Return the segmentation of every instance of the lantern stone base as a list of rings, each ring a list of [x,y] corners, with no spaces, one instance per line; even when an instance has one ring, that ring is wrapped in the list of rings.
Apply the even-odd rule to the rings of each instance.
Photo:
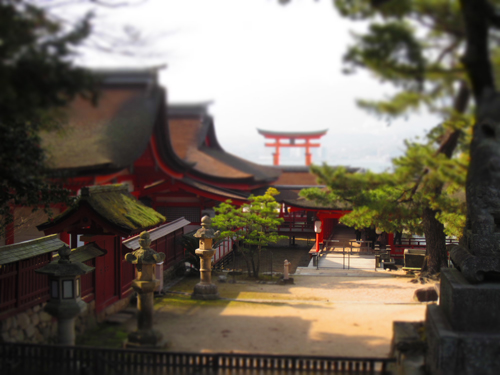
[[[294,280],[293,278],[283,279],[285,278],[280,278],[278,281],[278,285],[285,285],[294,284]]]
[[[217,285],[213,284],[206,284],[199,282],[201,283],[196,284],[194,288],[193,294],[191,296],[192,299],[205,300],[215,300],[220,298],[218,291]]]
[[[163,336],[160,332],[153,330],[139,330],[129,334],[127,339],[124,344],[124,348],[137,349],[159,349],[164,348],[168,345],[164,339],[163,341]]]
[[[441,284],[440,305],[429,305],[427,310],[426,323],[427,349],[426,364],[431,374],[448,375],[495,375],[500,373],[500,313],[497,308],[500,302],[500,283],[492,282],[477,284],[470,284],[457,269],[443,269],[441,273]]]

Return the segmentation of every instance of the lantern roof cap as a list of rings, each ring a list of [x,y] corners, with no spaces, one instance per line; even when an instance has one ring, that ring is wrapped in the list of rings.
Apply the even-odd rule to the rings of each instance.
[[[59,260],[55,262],[50,263],[43,267],[35,271],[35,272],[55,277],[77,277],[75,276],[86,274],[96,269],[80,262],[72,262],[68,259],[71,253],[71,249],[65,245],[58,250],[59,256]]]
[[[201,222],[202,228],[198,229],[196,233],[194,235],[195,238],[209,239],[218,237],[219,233],[219,231],[215,232],[213,228],[211,228],[211,220],[209,216],[205,215],[201,220]]]

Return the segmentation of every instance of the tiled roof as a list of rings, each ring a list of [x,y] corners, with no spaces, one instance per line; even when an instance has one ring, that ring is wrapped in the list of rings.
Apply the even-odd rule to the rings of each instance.
[[[44,237],[15,244],[0,247],[0,265],[11,263],[30,258],[43,254],[56,251],[66,244],[57,237],[59,236],[55,234]]]
[[[180,180],[186,184],[200,190],[217,195],[223,197],[227,199],[231,199],[246,200],[250,194],[238,191],[231,190],[214,187],[210,185],[204,184],[194,180],[186,178]]]
[[[50,221],[36,227],[40,230],[45,230],[63,221],[68,217],[78,211],[79,207],[85,204],[90,206],[97,214],[114,226],[127,233],[133,233],[150,228],[165,222],[166,218],[155,210],[146,206],[129,193],[126,185],[106,185],[82,188],[81,194],[74,205]]]
[[[271,184],[276,187],[282,185],[298,185],[302,186],[306,185],[311,186],[317,186],[318,184],[317,180],[317,176],[307,171],[292,172],[284,171],[277,180]]]
[[[159,112],[164,104],[164,92],[156,83],[155,72],[144,72],[135,75],[130,72],[98,72],[104,78],[97,104],[93,105],[90,101],[78,98],[71,103],[67,111],[64,125],[62,130],[42,133],[42,146],[47,151],[49,165],[55,170],[64,171],[71,176],[116,171],[128,166],[141,156],[148,144]]]
[[[318,186],[317,176],[310,172],[310,168],[307,166],[276,166],[272,167],[281,171],[281,174],[277,180],[272,183],[272,185],[279,189],[279,186],[301,186],[301,188],[309,187]],[[363,169],[354,167],[345,167],[349,173],[363,172]]]
[[[212,180],[238,183],[243,182],[253,184],[274,181],[282,172],[270,166],[259,165],[226,152],[222,148],[218,142],[212,117],[197,107],[182,106],[178,111],[177,106],[169,106],[169,113],[167,137],[176,156],[185,163],[190,166],[186,172],[194,178],[198,177],[207,178]],[[189,111],[192,110],[192,116]]]
[[[279,131],[270,131],[261,129],[257,129],[258,133],[265,136],[265,135],[276,136],[290,137],[311,136],[321,136],[325,134],[329,130],[327,129],[317,131],[301,132]]]
[[[104,249],[101,249],[98,245],[93,242],[85,245],[72,250],[69,259],[72,262],[80,262],[82,263],[95,258],[106,254],[108,252]],[[58,254],[53,257],[53,262],[59,261],[59,256]]]
[[[148,231],[149,232],[151,241],[154,241],[167,235],[191,223],[183,217],[181,217],[169,223],[163,225],[159,227]],[[136,250],[140,247],[139,243],[140,235],[131,238],[123,241],[123,245],[132,250]]]

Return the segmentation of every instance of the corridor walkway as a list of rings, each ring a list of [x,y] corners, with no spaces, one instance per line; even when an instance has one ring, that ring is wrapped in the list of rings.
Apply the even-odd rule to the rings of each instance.
[[[369,254],[365,251],[360,252],[360,245],[355,242],[351,244],[349,241],[355,241],[355,233],[354,229],[341,224],[338,224],[334,229],[331,239],[339,242],[325,242],[325,248],[320,255],[318,267],[315,265],[312,258],[308,267],[298,267],[295,274],[300,275],[328,275],[341,273],[343,275],[351,274],[359,276],[360,272],[367,276],[385,276],[389,274],[397,275],[405,273],[402,271],[386,271],[380,268],[375,269],[375,254]]]

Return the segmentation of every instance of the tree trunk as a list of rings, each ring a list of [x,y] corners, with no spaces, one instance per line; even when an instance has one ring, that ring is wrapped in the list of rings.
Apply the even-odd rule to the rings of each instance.
[[[431,209],[430,207],[426,207],[423,214],[423,220],[427,251],[426,258],[422,271],[426,271],[432,274],[440,272],[441,266],[447,266],[446,236],[444,232],[444,225],[436,219],[436,211]],[[438,149],[437,154],[441,153],[451,158],[458,143],[459,136],[463,132],[460,130],[448,130],[445,135]],[[470,91],[465,81],[461,80],[458,92],[454,101],[454,110],[460,113],[464,113],[469,102],[470,95]],[[437,198],[441,194],[443,186],[439,186],[435,188],[435,194]]]
[[[249,258],[243,251],[239,252],[241,253],[245,261],[247,268],[247,272],[249,279],[251,276],[251,267]]]
[[[444,225],[436,219],[436,211],[426,206],[423,213],[423,223],[426,242],[426,254],[427,262],[425,267],[423,267],[422,271],[426,271],[432,274],[439,273],[441,268],[447,266],[447,253],[444,229]]]
[[[256,271],[256,267],[254,257],[252,253],[252,255],[251,261],[252,267],[253,276],[256,280],[257,276]]]
[[[261,250],[260,245],[257,252],[257,261],[255,277],[257,280],[259,277],[260,268],[261,254]]]

